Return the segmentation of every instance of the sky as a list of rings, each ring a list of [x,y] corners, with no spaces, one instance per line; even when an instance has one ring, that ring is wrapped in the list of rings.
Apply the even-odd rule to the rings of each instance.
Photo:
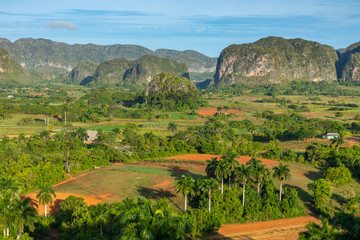
[[[101,0],[95,1],[91,0],[0,0],[0,38],[6,38],[12,41],[22,38],[43,38],[73,44],[78,43],[82,44],[91,43],[104,45],[113,44],[137,44],[153,50],[161,48],[180,50],[195,50],[212,57],[218,57],[222,50],[232,44],[238,44],[254,42],[261,38],[272,36],[288,38],[301,38],[332,46],[336,49],[345,48],[353,43],[360,41],[360,0],[258,0],[254,1],[232,0]]]

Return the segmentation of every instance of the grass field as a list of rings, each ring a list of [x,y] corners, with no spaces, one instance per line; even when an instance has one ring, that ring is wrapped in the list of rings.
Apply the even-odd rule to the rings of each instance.
[[[55,187],[55,191],[59,192],[72,193],[89,196],[107,202],[119,201],[128,197],[134,197],[141,196],[156,200],[165,197],[169,198],[174,205],[179,208],[183,208],[183,196],[179,195],[175,193],[175,181],[181,178],[182,175],[190,175],[197,178],[205,175],[204,166],[186,167],[188,165],[182,164],[170,164],[166,167],[148,163],[143,165],[135,165],[131,164],[110,166],[104,168],[100,171],[92,172],[82,177],[66,183],[59,186]]]
[[[183,195],[175,193],[175,181],[181,178],[182,175],[190,175],[196,178],[205,176],[205,165],[194,164],[195,159],[192,161],[182,160],[182,162],[175,163],[169,162],[155,163],[149,162],[145,162],[134,164],[129,163],[120,165],[109,166],[95,172],[91,172],[83,177],[70,181],[59,186],[55,187],[55,191],[89,196],[107,202],[111,202],[121,200],[127,197],[143,196],[155,200],[165,197],[169,198],[176,208],[183,209]],[[307,214],[313,211],[312,207],[311,198],[312,194],[308,188],[308,184],[317,179],[321,178],[323,173],[317,168],[308,165],[296,163],[286,163],[284,164],[289,164],[292,176],[291,181],[284,182],[284,186],[295,188],[298,192],[299,196],[303,203]],[[339,186],[332,186],[333,197],[330,204],[336,208],[340,208],[346,197],[350,197],[360,192],[360,184],[356,181],[352,183]],[[277,180],[273,179],[275,184],[280,185]],[[272,168],[273,164],[268,166]]]

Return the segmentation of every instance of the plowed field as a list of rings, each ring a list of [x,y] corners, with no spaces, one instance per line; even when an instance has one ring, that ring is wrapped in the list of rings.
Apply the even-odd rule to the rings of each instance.
[[[217,111],[217,108],[213,107],[205,107],[207,108],[202,108],[197,111],[197,113],[203,116],[212,116],[219,111]],[[238,115],[242,113],[242,112],[239,111],[234,109],[229,109],[226,113],[230,114],[231,113],[236,114],[234,115]],[[224,113],[225,113],[225,111],[223,110],[219,112]]]
[[[204,161],[209,160],[213,157],[217,157],[219,160],[221,157],[220,155],[200,154],[188,154],[184,155],[181,155],[164,158],[166,159],[170,159],[187,160]],[[276,166],[280,163],[277,161],[266,159],[257,158],[257,159],[262,161],[262,163],[269,166],[270,167]],[[235,159],[241,164],[246,164],[251,158],[252,157],[244,156],[240,156],[242,157]]]

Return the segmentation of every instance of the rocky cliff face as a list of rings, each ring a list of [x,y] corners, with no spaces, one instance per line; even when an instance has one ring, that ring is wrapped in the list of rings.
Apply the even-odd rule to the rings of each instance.
[[[97,68],[93,77],[93,83],[97,84],[106,85],[114,85],[127,87],[131,87],[144,88],[148,82],[150,82],[153,77],[162,72],[170,72],[177,76],[188,76],[188,70],[186,65],[178,62],[174,60],[158,57],[151,55],[146,55],[137,60],[131,61],[127,60],[123,58],[115,59],[101,63]]]
[[[93,76],[98,65],[92,62],[87,61],[85,62],[81,62],[68,74],[67,79],[68,82],[73,84],[77,84],[84,85],[92,80],[92,76]]]
[[[223,50],[218,60],[216,72],[214,78],[215,85],[229,85],[241,83],[250,84],[275,83],[280,83],[286,81],[297,80],[320,81],[332,81],[337,79],[336,68],[335,64],[338,60],[337,53],[332,47],[300,39],[285,39],[277,37],[269,37],[260,40],[254,43],[238,45],[231,45]]]
[[[209,72],[215,72],[216,68],[217,58],[211,58],[200,53],[196,51],[190,50],[183,51],[179,51],[167,49],[158,49],[153,53],[157,56],[174,59],[175,60],[179,62],[185,63],[188,67],[190,72],[202,73]]]
[[[340,57],[340,61],[338,69],[338,73],[340,79],[341,78],[346,82],[355,82],[359,83],[360,81],[360,42],[356,42],[358,43],[353,44],[347,48],[341,53]]]

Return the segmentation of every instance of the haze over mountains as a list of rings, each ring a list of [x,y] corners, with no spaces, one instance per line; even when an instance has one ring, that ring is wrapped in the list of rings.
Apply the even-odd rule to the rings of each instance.
[[[126,87],[144,87],[156,75],[161,72],[170,72],[177,76],[186,76],[190,73],[210,73],[214,74],[213,84],[225,86],[236,84],[249,84],[282,83],[294,80],[315,81],[336,81],[360,83],[360,42],[353,44],[347,48],[337,52],[333,47],[314,42],[301,39],[286,39],[278,37],[267,37],[250,44],[233,44],[224,49],[218,58],[211,58],[192,50],[180,51],[165,49],[152,50],[136,45],[114,45],[76,44],[72,45],[43,39],[20,39],[12,43],[6,39],[0,39],[0,52],[0,78],[2,82],[10,81],[23,83],[30,82],[35,78],[57,76],[57,80],[74,84],[83,84],[110,85]]]
[[[180,51],[165,49],[160,49],[153,51],[144,47],[136,45],[122,45],[118,44],[112,45],[78,44],[70,45],[65,43],[57,42],[45,39],[40,39],[24,38],[12,42],[4,38],[0,38],[0,48],[6,49],[12,58],[24,67],[40,71],[45,71],[66,72],[70,71],[79,63],[85,61],[90,61],[98,64],[108,60],[119,58],[124,58],[128,60],[136,60],[145,55],[153,55],[166,58],[170,58],[186,64],[191,72],[215,72],[217,58],[210,58],[198,52],[190,50],[184,51]]]

